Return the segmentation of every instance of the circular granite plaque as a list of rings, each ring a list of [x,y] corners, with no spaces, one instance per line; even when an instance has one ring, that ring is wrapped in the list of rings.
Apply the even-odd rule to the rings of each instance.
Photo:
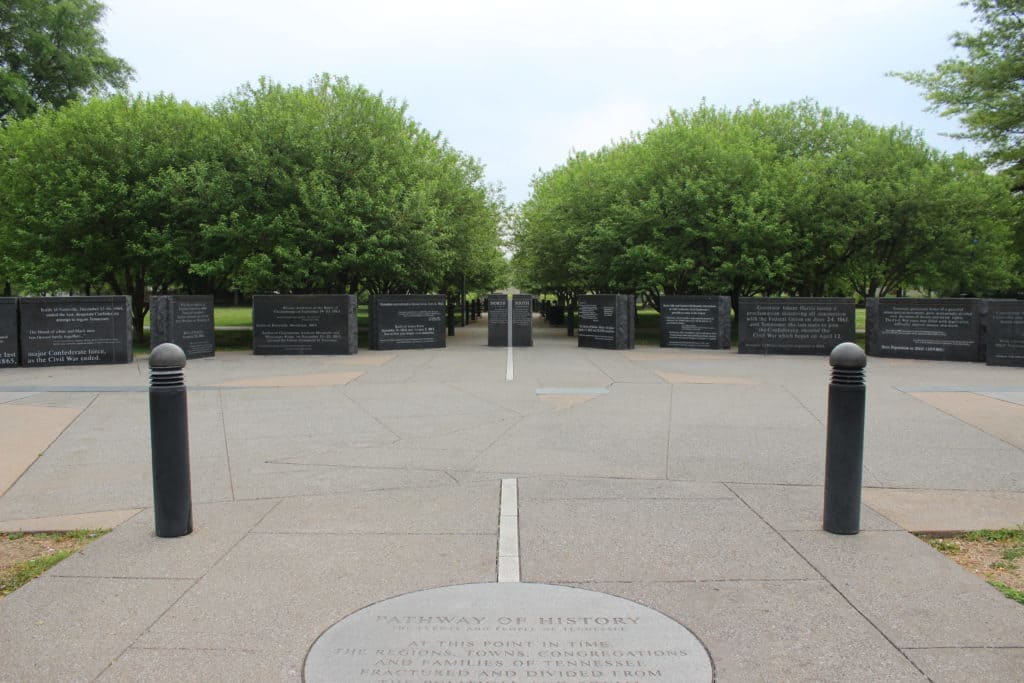
[[[401,683],[478,683],[492,681],[624,681],[653,680],[669,682],[710,681],[714,678],[710,657],[698,639],[684,627],[661,613],[619,597],[570,587],[523,583],[486,583],[443,587],[398,596],[362,609],[332,626],[315,642],[306,659],[304,673],[306,682]]]

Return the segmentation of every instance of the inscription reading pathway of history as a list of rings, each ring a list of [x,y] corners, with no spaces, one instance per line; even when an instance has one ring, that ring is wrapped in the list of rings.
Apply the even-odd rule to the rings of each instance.
[[[444,587],[396,597],[358,611],[326,631],[312,647],[305,664],[305,680],[310,683],[342,680],[361,683],[475,683],[491,681],[629,681],[654,680],[678,683],[713,680],[710,657],[697,638],[680,624],[653,610],[618,597],[570,587],[522,583],[491,583]]]

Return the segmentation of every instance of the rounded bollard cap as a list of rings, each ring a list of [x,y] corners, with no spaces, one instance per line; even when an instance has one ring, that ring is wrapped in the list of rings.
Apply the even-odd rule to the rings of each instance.
[[[851,342],[845,342],[836,346],[830,354],[830,365],[834,367],[847,368],[864,368],[866,365],[866,355],[863,349],[855,343]]]
[[[180,347],[173,343],[167,342],[159,345],[152,350],[149,359],[149,368],[155,368],[180,369],[186,365],[186,354]]]

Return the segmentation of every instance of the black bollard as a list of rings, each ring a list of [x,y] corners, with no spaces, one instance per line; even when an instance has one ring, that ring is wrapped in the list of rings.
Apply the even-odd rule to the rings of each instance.
[[[152,350],[150,357],[151,381],[149,393],[151,444],[155,525],[157,537],[178,537],[190,534],[193,529],[190,478],[187,396],[184,380],[185,352],[173,343],[163,343]]]
[[[567,306],[567,334],[570,338],[574,336],[575,323],[575,319],[574,315],[575,311],[575,307],[573,303],[570,302]]]
[[[453,298],[449,297],[447,303],[447,332],[448,336],[455,336],[455,302]]]
[[[824,499],[823,530],[835,534],[858,534],[860,521],[865,415],[865,377],[866,355],[859,346],[850,341],[836,346],[830,354],[830,364],[833,368],[828,397],[826,460]]]

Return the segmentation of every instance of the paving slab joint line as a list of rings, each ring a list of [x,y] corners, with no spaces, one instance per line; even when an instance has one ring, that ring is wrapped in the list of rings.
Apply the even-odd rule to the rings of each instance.
[[[29,533],[43,533],[67,531],[82,529],[98,529],[102,528],[113,529],[128,521],[149,508],[128,508],[130,509],[100,511],[57,516],[52,517],[0,520],[0,533],[10,533],[14,532]]]
[[[114,665],[122,657],[146,636],[158,622],[166,616],[204,577],[218,565],[257,527],[262,523],[264,519],[280,505],[283,500],[282,498],[268,508],[260,518],[253,523],[248,532],[242,535],[216,559],[215,559],[199,577],[191,580],[191,584],[141,631],[135,640],[128,643],[116,656],[112,657],[107,665],[93,680],[100,680]],[[174,543],[178,540],[173,538],[161,539],[161,542]]]
[[[808,406],[788,387],[782,385],[778,385],[809,414],[816,421],[822,426],[827,427],[824,420],[820,417]]]
[[[231,464],[231,455],[229,441],[227,433],[227,421],[222,390],[217,392],[219,417],[225,452],[225,463],[227,468],[228,480],[232,501],[237,500],[235,491],[233,474]]]
[[[862,610],[831,580],[812,562],[802,553],[777,529],[773,526],[736,491],[728,484],[723,483],[751,512],[767,526],[809,567],[820,576],[822,580],[868,624],[896,651],[916,670],[928,680],[932,680],[911,657],[877,624]],[[909,533],[904,531],[895,531],[895,533]],[[855,538],[855,535],[848,538]]]
[[[98,398],[98,395],[92,397],[89,401],[78,413],[73,419],[64,426],[53,440],[48,443],[40,454],[40,457],[69,430],[91,408]],[[0,488],[0,496],[4,495],[13,488],[26,474],[38,460],[38,458],[32,460],[25,469],[20,472],[9,484]]]

